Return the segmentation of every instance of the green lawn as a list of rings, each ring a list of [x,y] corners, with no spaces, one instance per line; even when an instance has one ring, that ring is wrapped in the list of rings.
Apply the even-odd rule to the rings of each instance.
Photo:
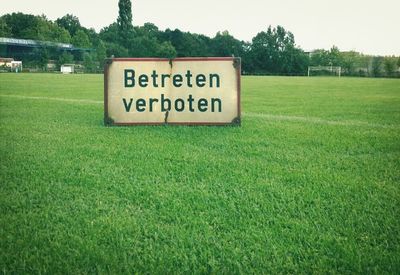
[[[101,75],[0,74],[0,200],[1,272],[6,273],[217,273],[400,273],[400,80],[345,78],[243,77],[242,92],[243,119],[241,127],[185,127],[181,126],[135,127],[103,127],[103,81]]]

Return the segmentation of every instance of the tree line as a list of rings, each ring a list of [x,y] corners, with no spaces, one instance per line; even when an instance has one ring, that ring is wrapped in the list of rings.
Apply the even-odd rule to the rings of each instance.
[[[397,76],[400,65],[400,58],[394,56],[386,57],[364,55],[357,52],[341,52],[337,47],[333,47],[329,50],[319,49],[311,53],[306,52],[296,45],[294,35],[281,26],[274,27],[270,26],[264,31],[260,32],[249,42],[237,39],[227,31],[219,32],[213,37],[174,29],[161,30],[155,25],[151,23],[146,23],[142,26],[132,26],[131,0],[119,0],[119,15],[116,21],[97,32],[93,29],[84,28],[76,16],[68,14],[54,21],[47,19],[44,15],[38,16],[20,13],[6,14],[0,17],[0,37],[5,37],[69,43],[83,50],[72,53],[65,51],[60,52],[56,50],[45,47],[38,48],[24,58],[24,63],[45,68],[49,60],[56,60],[58,65],[66,63],[78,62],[83,64],[86,71],[91,72],[95,71],[102,67],[105,57],[159,57],[172,58],[176,57],[235,56],[242,58],[242,70],[244,74],[291,75],[305,75],[309,66],[341,66],[345,75],[375,76]]]

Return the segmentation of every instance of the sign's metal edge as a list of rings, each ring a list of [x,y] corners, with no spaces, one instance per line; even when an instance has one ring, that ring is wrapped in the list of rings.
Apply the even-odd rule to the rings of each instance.
[[[172,59],[164,58],[111,58],[105,59],[104,68],[104,126],[159,126],[166,125],[199,126],[241,126],[241,57],[191,57],[189,58],[176,58]],[[230,122],[160,122],[143,122],[121,123],[116,122],[109,116],[108,111],[108,92],[109,72],[109,68],[114,61],[163,61],[167,62],[182,61],[232,61],[232,64],[236,71],[237,85],[237,106],[238,112],[236,117]]]
[[[114,125],[114,121],[109,117],[108,112],[108,92],[109,72],[109,68],[113,61],[113,59],[105,59],[104,66],[104,125],[106,126],[110,126]]]

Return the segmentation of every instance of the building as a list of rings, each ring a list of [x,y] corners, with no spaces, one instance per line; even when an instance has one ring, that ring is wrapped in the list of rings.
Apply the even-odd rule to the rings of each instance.
[[[6,67],[10,66],[12,61],[14,61],[14,59],[12,58],[8,58],[0,57],[0,66],[4,66],[2,67],[8,66]]]
[[[16,61],[12,58],[6,58],[0,57],[0,67],[1,67],[6,71],[10,71],[21,72],[22,70],[22,61]]]
[[[70,74],[75,72],[75,64],[63,64],[62,66],[61,64],[60,72],[64,74]]]
[[[80,60],[84,53],[93,51],[94,49],[76,47],[71,44],[53,42],[49,41],[42,41],[23,39],[0,37],[0,56],[16,60],[20,60],[24,62],[25,66],[33,68],[38,67],[46,67],[47,62],[50,60],[58,60],[61,55],[66,52],[72,54],[75,60]]]

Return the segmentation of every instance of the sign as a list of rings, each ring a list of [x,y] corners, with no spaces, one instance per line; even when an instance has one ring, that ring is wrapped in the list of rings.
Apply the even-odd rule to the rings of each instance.
[[[184,58],[168,59],[146,58],[119,58],[107,59],[104,75],[104,120],[106,125],[158,125],[171,124],[194,125],[240,125],[240,59],[231,57],[225,58]]]

